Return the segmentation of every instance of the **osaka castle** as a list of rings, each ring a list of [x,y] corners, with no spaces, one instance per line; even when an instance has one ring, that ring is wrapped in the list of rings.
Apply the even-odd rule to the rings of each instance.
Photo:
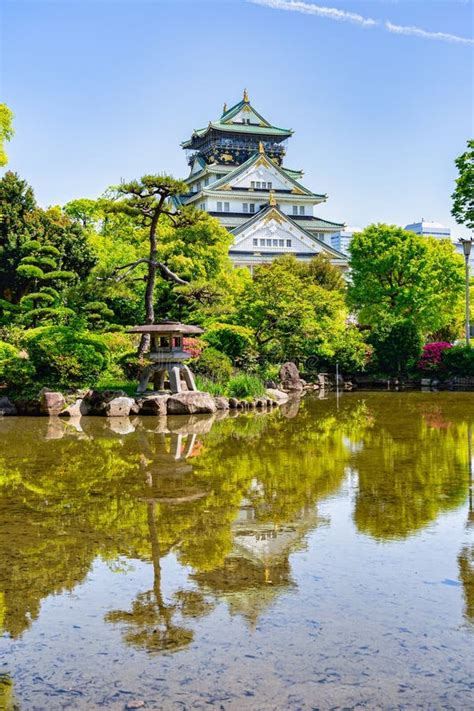
[[[235,266],[245,266],[251,269],[254,265],[268,262],[283,254],[294,254],[298,260],[307,260],[322,252],[328,255],[333,263],[344,269],[347,265],[347,257],[324,241],[331,235],[344,229],[344,224],[323,219],[314,214],[314,207],[326,201],[327,195],[312,192],[300,182],[304,171],[287,168],[284,162],[287,142],[294,131],[272,125],[251,104],[246,90],[242,100],[230,108],[224,105],[221,117],[203,128],[194,130],[190,139],[181,144],[186,151],[190,172],[186,181],[190,192],[177,200],[177,205],[190,205],[205,211],[216,218],[235,236],[229,254]]]

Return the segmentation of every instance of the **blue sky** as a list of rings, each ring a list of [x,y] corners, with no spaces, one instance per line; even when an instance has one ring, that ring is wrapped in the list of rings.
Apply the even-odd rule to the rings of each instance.
[[[246,86],[254,107],[273,123],[296,130],[288,145],[287,166],[306,170],[303,182],[316,192],[328,192],[328,201],[318,211],[320,216],[360,227],[376,220],[404,225],[422,217],[441,221],[463,234],[449,215],[455,170],[453,161],[473,134],[473,44],[462,40],[472,36],[473,4],[462,0],[404,0],[296,2],[291,9],[285,9],[293,0],[2,0],[1,98],[14,110],[16,134],[9,147],[9,166],[32,184],[41,205],[60,204],[77,197],[97,197],[108,185],[149,172],[167,172],[182,178],[188,173],[184,154],[179,144],[195,129],[220,116],[223,102],[236,103]]]

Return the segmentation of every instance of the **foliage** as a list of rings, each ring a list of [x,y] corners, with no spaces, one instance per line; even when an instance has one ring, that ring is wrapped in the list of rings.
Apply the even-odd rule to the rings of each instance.
[[[458,177],[456,180],[456,188],[452,195],[453,203],[451,213],[459,224],[463,224],[470,229],[474,229],[474,140],[467,140],[467,150],[454,161],[458,170]]]
[[[228,380],[227,389],[227,393],[229,397],[244,398],[250,397],[250,398],[263,396],[265,393],[265,387],[263,382],[258,377],[244,373],[239,373]]]
[[[255,346],[261,357],[274,362],[303,359],[310,355],[333,356],[335,340],[345,332],[347,312],[342,291],[326,288],[319,283],[319,272],[313,273],[312,262],[300,264],[295,257],[289,255],[275,259],[272,263],[256,267],[253,281],[247,288],[242,296],[238,316],[238,322],[254,332]]]
[[[394,323],[381,325],[370,333],[368,339],[374,350],[373,355],[372,368],[386,375],[405,375],[414,369],[421,355],[422,349],[422,336],[415,324],[407,320],[401,320]]]
[[[101,372],[105,370],[109,361],[108,349],[101,338],[85,331],[78,331],[75,327],[55,326],[49,326],[30,330],[26,337],[26,345],[31,363],[35,368],[40,383],[44,385],[66,388],[71,388],[92,385],[96,382]]]
[[[452,348],[452,344],[448,342],[432,342],[424,345],[422,354],[418,364],[419,371],[431,373],[434,372],[440,373],[438,372],[445,370],[445,365],[443,362],[443,355],[446,350]]]
[[[13,113],[6,104],[0,102],[0,167],[7,165],[8,159],[5,150],[4,144],[6,141],[10,141],[14,133],[14,130],[12,126],[13,117]]]
[[[208,377],[202,376],[196,373],[195,379],[198,390],[205,392],[209,392],[213,396],[223,396],[227,394],[227,388],[225,384],[221,382],[213,380]]]
[[[442,357],[442,362],[447,371],[449,376],[472,377],[474,376],[474,348],[466,345],[456,345],[449,349],[444,350]]]
[[[69,303],[70,285],[87,277],[95,263],[96,259],[86,234],[79,224],[75,223],[57,207],[43,210],[37,206],[32,188],[14,172],[7,172],[0,181],[0,211],[4,218],[0,234],[0,296],[3,321],[8,323],[15,320],[26,325],[35,324],[39,322],[66,321],[74,310],[74,304]]]
[[[224,353],[234,362],[245,357],[245,355],[252,349],[253,335],[251,329],[232,324],[220,323],[213,323],[207,329],[203,339],[211,346]]]
[[[0,340],[0,383],[3,383],[5,379],[4,368],[6,363],[13,358],[17,357],[17,349],[9,343]]]
[[[207,347],[201,354],[192,364],[192,368],[201,375],[206,376],[216,381],[226,382],[232,376],[232,363],[229,357],[225,354],[212,347]]]
[[[349,302],[358,312],[360,323],[377,327],[386,321],[409,320],[426,335],[450,324],[462,308],[464,287],[463,260],[448,240],[438,240],[414,234],[395,226],[379,224],[369,226],[363,232],[354,234],[350,248],[351,284],[349,288]]]
[[[183,337],[183,349],[191,354],[191,358],[198,358],[201,354],[203,350],[204,345],[199,338],[191,337]]]
[[[340,372],[347,374],[364,371],[370,361],[373,350],[371,346],[366,340],[363,333],[355,326],[348,326],[345,330],[337,335],[333,343],[334,352],[332,356],[326,359],[326,362],[331,369],[334,369],[337,362]]]
[[[6,385],[8,394],[18,396],[31,396],[40,389],[41,385],[38,381],[36,369],[30,359],[19,355],[15,355],[5,360],[4,360],[1,366],[1,379]]]

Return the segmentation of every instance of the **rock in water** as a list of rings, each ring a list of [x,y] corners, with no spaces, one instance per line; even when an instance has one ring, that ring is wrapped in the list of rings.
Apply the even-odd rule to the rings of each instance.
[[[129,414],[132,407],[135,403],[134,399],[127,397],[118,397],[113,399],[106,403],[104,410],[104,412],[107,417],[128,417]]]
[[[89,410],[85,402],[82,398],[80,398],[60,412],[60,416],[63,417],[72,417],[70,418],[79,417],[89,414]]]
[[[136,399],[139,406],[139,415],[145,415],[166,416],[167,412],[167,403],[170,396],[166,394],[159,395],[146,396],[141,399]]]
[[[12,416],[17,415],[17,409],[13,403],[6,397],[0,397],[0,416]]]
[[[281,366],[280,375],[281,386],[284,391],[297,392],[303,390],[303,384],[301,380],[297,366],[291,362],[287,362]]]
[[[65,399],[61,392],[57,392],[44,391],[41,393],[40,404],[40,413],[47,415],[58,415],[64,408],[66,404]]]
[[[214,399],[215,404],[218,410],[225,410],[229,409],[229,399],[223,396],[215,396]]]
[[[267,396],[274,402],[280,405],[286,403],[289,399],[288,394],[282,391],[277,389],[272,389],[270,388],[266,390]]]
[[[182,393],[173,395],[168,399],[167,406],[167,410],[168,414],[206,414],[216,412],[216,405],[211,395],[207,392],[189,391]]]

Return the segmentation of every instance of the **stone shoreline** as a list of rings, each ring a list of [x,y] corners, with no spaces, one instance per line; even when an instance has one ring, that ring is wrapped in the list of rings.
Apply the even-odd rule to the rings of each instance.
[[[188,391],[177,394],[166,393],[153,393],[131,396],[120,390],[99,391],[91,390],[64,394],[60,392],[43,389],[36,398],[11,400],[7,397],[0,397],[0,416],[54,416],[66,418],[75,418],[84,416],[125,417],[137,415],[152,416],[212,414],[218,411],[233,410],[268,410],[288,402],[290,396],[281,390],[269,388],[264,396],[248,400],[220,396],[214,397],[207,392]]]

